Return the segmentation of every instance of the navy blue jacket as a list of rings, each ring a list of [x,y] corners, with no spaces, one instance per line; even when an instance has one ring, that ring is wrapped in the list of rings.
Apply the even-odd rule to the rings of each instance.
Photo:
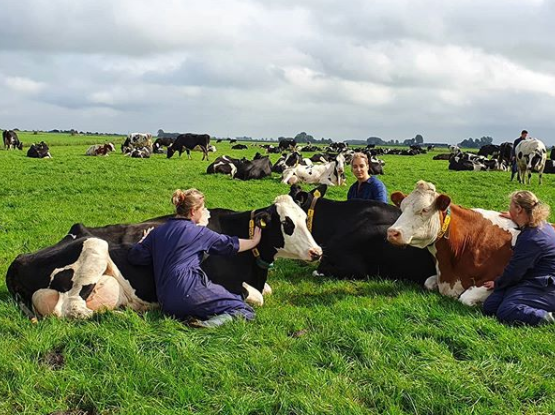
[[[373,200],[380,201],[387,204],[388,200],[387,190],[384,184],[379,179],[372,175],[367,181],[361,184],[359,189],[359,185],[358,181],[353,184],[348,191],[347,200],[358,199]]]
[[[495,290],[500,290],[516,284],[523,280],[533,279],[548,276],[555,277],[555,231],[550,224],[545,222],[536,227],[527,227],[522,230],[517,239],[510,262],[505,268],[503,273],[495,282]]]

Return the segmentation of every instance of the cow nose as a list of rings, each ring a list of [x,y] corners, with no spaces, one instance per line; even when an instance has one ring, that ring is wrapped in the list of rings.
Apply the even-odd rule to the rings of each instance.
[[[387,232],[387,237],[388,241],[392,242],[396,242],[400,240],[401,239],[401,235],[400,231],[397,230],[392,228],[389,228]]]
[[[311,258],[312,261],[315,261],[320,259],[322,255],[322,249],[318,247],[314,247],[309,249],[309,254]]]

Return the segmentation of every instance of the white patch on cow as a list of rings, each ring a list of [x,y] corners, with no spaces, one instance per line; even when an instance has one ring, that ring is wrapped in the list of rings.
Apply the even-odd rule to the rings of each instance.
[[[284,231],[282,224],[282,233],[284,241],[284,248],[277,248],[277,257],[296,259],[300,259],[309,261],[313,259],[309,251],[311,251],[318,255],[322,256],[322,250],[315,241],[312,235],[308,230],[306,223],[307,214],[297,205],[289,195],[282,195],[275,198],[274,202],[278,214],[282,223],[288,218],[294,223],[294,230],[291,236]]]
[[[468,306],[473,306],[481,304],[485,301],[486,298],[490,296],[493,291],[488,289],[484,287],[479,287],[473,286],[468,288],[465,292],[460,295],[459,300],[462,303]]]
[[[325,277],[325,274],[321,273],[320,273],[316,270],[315,269],[312,273],[312,276],[315,277]]]
[[[513,246],[516,244],[516,240],[521,231],[517,228],[517,224],[510,219],[505,218],[500,216],[499,212],[475,208],[471,210],[481,214],[485,218],[492,222],[493,224],[510,233],[512,237],[511,245]]]
[[[315,165],[307,166],[299,165],[286,169],[282,174],[282,183],[290,185],[300,182],[311,184],[325,184],[329,186],[335,186],[342,185],[344,181],[341,176],[344,171],[344,156],[340,153],[337,157],[337,161],[330,162],[320,165]]]
[[[424,284],[425,288],[430,291],[434,291],[438,289],[438,277],[437,275],[433,275],[427,279],[426,280]]]
[[[401,201],[402,214],[397,220],[387,231],[398,232],[399,235],[393,241],[388,235],[389,242],[405,245],[409,245],[421,248],[425,248],[434,243],[441,228],[441,223],[440,212],[434,207],[435,201],[439,194],[437,193],[434,185],[423,181],[419,181],[416,186],[415,190]]]
[[[209,222],[211,215],[209,210],[205,208],[204,207],[200,220],[199,218],[199,223],[198,221],[197,226],[207,226]]]
[[[273,292],[271,286],[269,284],[265,283],[262,294],[265,295],[272,295]]]
[[[450,297],[457,298],[465,291],[460,280],[457,280],[453,286],[451,286],[451,284],[447,282],[443,282],[440,280],[438,280],[438,286],[439,292],[443,295],[449,296]]]
[[[109,255],[107,242],[97,238],[90,238],[83,242],[82,252],[76,262],[65,267],[55,269],[50,276],[51,281],[60,272],[69,269],[73,269],[72,287],[69,291],[59,294],[58,300],[51,313],[59,317],[88,318],[93,314],[93,310],[89,309],[85,300],[79,295],[84,285],[95,284],[95,289],[91,295],[94,296],[95,292],[104,290],[100,296],[109,300],[108,308],[126,305],[137,311],[147,310],[156,306],[140,299],[135,295],[135,290],[123,276]],[[106,278],[116,279],[118,290],[113,291],[114,285],[111,281],[107,282]],[[98,299],[96,308],[102,308],[101,299]],[[37,301],[41,294],[40,292],[36,297]],[[105,290],[110,288],[113,292],[109,292]],[[89,300],[95,300],[90,296]]]
[[[260,306],[264,305],[264,301],[262,293],[256,289],[245,282],[242,283],[243,288],[247,290],[248,294],[246,300],[245,298],[245,302],[251,305]]]

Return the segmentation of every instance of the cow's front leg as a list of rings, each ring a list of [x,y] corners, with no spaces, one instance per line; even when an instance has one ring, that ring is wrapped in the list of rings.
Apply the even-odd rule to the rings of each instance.
[[[428,290],[433,291],[438,290],[438,276],[436,275],[434,275],[425,280],[424,287]]]
[[[489,297],[493,291],[489,290],[485,287],[481,286],[481,287],[472,286],[470,287],[460,295],[459,300],[462,303],[468,306],[474,306],[482,304]]]

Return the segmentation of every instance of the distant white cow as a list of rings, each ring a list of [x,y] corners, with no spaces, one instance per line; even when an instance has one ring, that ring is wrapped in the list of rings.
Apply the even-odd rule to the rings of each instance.
[[[543,142],[536,138],[532,138],[521,141],[516,147],[515,150],[518,172],[518,179],[520,183],[530,184],[532,172],[534,171],[539,173],[539,185],[542,181],[542,176],[545,166],[547,158],[547,151]]]
[[[152,143],[152,135],[149,133],[129,133],[122,147],[122,153],[126,154],[131,152],[135,149],[140,149],[147,148],[150,154],[153,150]]]
[[[345,165],[345,159],[342,153],[336,157],[336,160],[320,165],[314,165],[310,166],[298,165],[294,167],[288,168],[282,173],[282,183],[291,185],[302,182],[312,184],[324,184],[332,186],[336,186],[345,184],[345,177],[344,173]]]

